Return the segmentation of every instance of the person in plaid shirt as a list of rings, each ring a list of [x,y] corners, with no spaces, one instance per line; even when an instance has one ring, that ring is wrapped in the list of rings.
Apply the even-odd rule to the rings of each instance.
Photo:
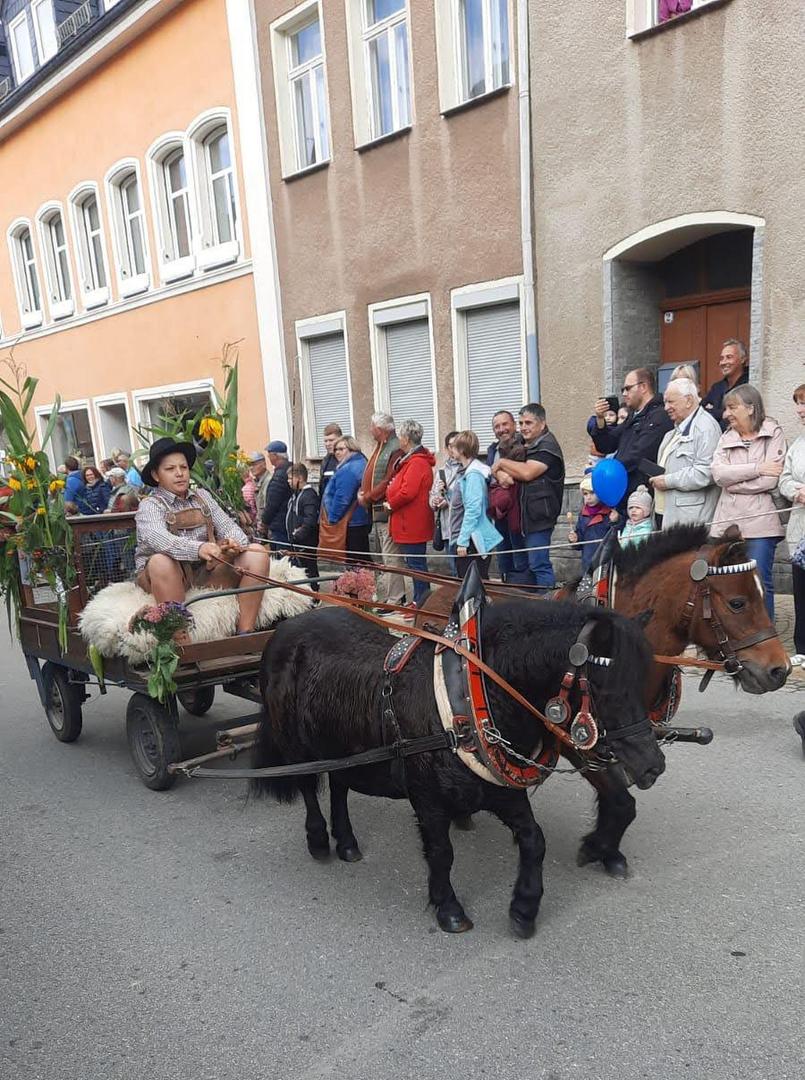
[[[197,456],[192,443],[179,443],[170,438],[161,438],[150,447],[148,464],[140,471],[144,484],[154,489],[140,504],[136,517],[137,543],[135,553],[136,583],[160,603],[170,601],[183,602],[189,586],[232,588],[260,583],[249,571],[266,578],[270,568],[268,551],[258,544],[251,544],[239,525],[230,518],[206,490],[190,490],[190,470]],[[238,633],[249,633],[254,629],[263,594],[257,591],[238,596],[239,610]]]

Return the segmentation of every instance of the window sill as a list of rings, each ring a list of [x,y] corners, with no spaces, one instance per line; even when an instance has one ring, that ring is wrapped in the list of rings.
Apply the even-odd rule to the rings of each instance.
[[[410,133],[412,129],[412,124],[406,126],[389,133],[385,134],[355,147],[356,152],[361,153],[371,150],[379,146],[397,139]]]
[[[22,317],[22,324],[23,330],[28,330],[37,328],[41,326],[43,321],[42,311],[32,311],[30,312],[23,312]]]
[[[120,287],[120,293],[121,297],[126,298],[142,293],[148,290],[150,282],[147,274],[142,274],[132,277],[123,277]]]
[[[238,241],[232,241],[207,248],[200,252],[197,259],[199,269],[207,271],[231,264],[237,261],[240,251]]]
[[[85,310],[91,310],[103,306],[109,302],[109,290],[107,286],[92,290],[88,290],[82,294],[82,297]]]
[[[667,21],[639,30],[627,35],[630,40],[638,41],[664,31],[677,25],[698,17],[715,8],[725,5],[730,0],[709,0],[704,5],[675,16]]]
[[[441,110],[441,114],[446,118],[450,117],[468,110],[494,99],[508,94],[512,87],[512,83],[508,83],[472,98],[459,102]]]
[[[74,312],[74,304],[72,300],[54,301],[50,306],[51,315],[54,321],[57,321],[72,316]]]
[[[331,159],[327,159],[304,168],[283,175],[283,182],[290,183],[303,178],[311,174],[327,169],[331,163]]]
[[[160,276],[162,283],[166,284],[187,278],[192,276],[195,270],[195,259],[192,255],[167,262],[162,263],[160,267]]]

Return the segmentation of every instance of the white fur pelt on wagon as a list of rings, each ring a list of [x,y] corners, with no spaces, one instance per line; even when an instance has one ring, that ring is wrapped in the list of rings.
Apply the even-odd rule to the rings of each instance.
[[[94,645],[103,657],[121,656],[134,664],[144,663],[155,643],[153,635],[145,632],[131,633],[128,629],[129,621],[143,606],[156,604],[155,599],[132,582],[120,582],[105,586],[89,601],[81,614],[79,622],[81,634],[88,645]],[[233,635],[237,628],[238,605],[236,596],[221,596],[193,604],[190,609],[195,622],[189,632],[192,642],[210,641]],[[279,620],[300,614],[313,604],[311,598],[283,589],[275,588],[264,591],[257,622],[257,629],[269,628]],[[276,580],[305,583],[305,572],[291,565],[287,557],[271,561],[270,576]],[[187,593],[188,600],[209,590],[192,588]]]

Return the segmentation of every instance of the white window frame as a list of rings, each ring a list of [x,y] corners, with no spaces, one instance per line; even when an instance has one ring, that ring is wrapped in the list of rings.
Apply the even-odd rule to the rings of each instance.
[[[517,301],[519,305],[521,357],[521,385],[524,395],[528,392],[525,310],[523,298],[523,276],[516,276],[497,280],[472,284],[451,290],[451,319],[453,343],[453,362],[457,429],[467,429],[470,425],[470,402],[465,313],[469,310]]]
[[[51,318],[56,321],[69,317],[75,313],[75,295],[68,236],[68,226],[63,206],[58,202],[48,202],[37,211],[36,218],[48,292],[48,304]],[[57,216],[61,218],[62,230],[64,237],[64,251],[67,267],[67,274],[65,279],[57,251],[53,228],[53,222]]]
[[[626,0],[626,36],[630,38],[655,29],[661,28],[681,22],[702,9],[712,6],[722,5],[727,0],[693,0],[691,10],[663,23],[658,22],[658,0]]]
[[[320,0],[306,0],[284,15],[270,24],[270,31],[282,174],[285,178],[321,168],[330,162],[332,155],[332,144],[324,21]],[[319,65],[323,71],[327,110],[326,125],[328,145],[326,156],[321,151],[321,147],[316,145],[320,155],[317,161],[311,165],[300,165],[298,155],[296,112],[291,79],[306,74],[308,78]],[[320,59],[313,60],[294,68],[291,53],[291,36],[314,20],[314,16],[318,20],[322,46]],[[314,92],[313,101],[315,120],[320,120],[317,96]]]
[[[235,138],[235,133],[230,111],[224,107],[207,110],[194,119],[188,128],[186,135],[195,195],[195,258],[198,269],[202,271],[213,270],[236,262],[243,257],[244,245]],[[235,216],[233,237],[230,241],[220,242],[218,236],[209,159],[206,143],[210,137],[225,126],[229,141]]]
[[[93,181],[85,181],[75,187],[68,197],[70,223],[77,259],[82,305],[88,311],[108,304],[110,297],[110,270],[108,261],[102,203],[98,185]],[[94,257],[89,230],[85,215],[84,204],[89,197],[95,198],[98,211],[102,269],[107,283],[103,286],[95,284]]]
[[[370,351],[373,379],[374,410],[393,413],[390,396],[386,347],[385,328],[391,325],[427,318],[428,322],[430,354],[430,367],[434,422],[434,452],[440,448],[439,400],[435,356],[435,345],[431,297],[429,293],[421,293],[379,302],[368,305]],[[395,417],[398,422],[407,418]]]
[[[19,86],[34,74],[37,68],[37,57],[35,47],[35,39],[31,32],[31,28],[26,8],[8,23],[8,30],[9,46],[12,57],[16,81]],[[23,22],[26,26],[31,54],[31,70],[26,73],[22,70],[15,37],[15,31]]]
[[[109,453],[112,447],[106,445],[100,411],[103,407],[113,405],[125,405],[126,419],[130,434],[129,440],[131,449],[134,450],[135,435],[129,399],[127,393],[121,392],[97,396],[92,399],[93,411],[98,443],[101,449],[99,461],[109,457]]]
[[[151,423],[146,407],[149,403],[165,398],[207,392],[212,403],[215,399],[214,395],[215,387],[213,378],[203,378],[197,380],[181,383],[167,384],[162,386],[143,388],[132,391],[132,399],[137,428],[142,429]],[[137,433],[132,425],[133,436],[137,437]]]
[[[460,0],[444,0],[434,5],[439,89],[440,110],[444,115],[454,109],[481,102],[513,86],[516,80],[515,62],[516,58],[515,17],[512,0],[507,0],[508,14],[508,41],[509,79],[498,86],[491,85],[485,92],[474,97],[466,97],[463,82],[461,28],[460,17]],[[485,33],[486,79],[491,82],[493,71],[490,34]],[[490,22],[489,0],[484,1],[484,23],[487,28]]]
[[[53,0],[33,0],[30,7],[38,56],[40,65],[44,65],[58,52],[59,46],[58,33]],[[38,17],[38,9],[44,6],[48,6],[51,14],[53,33],[53,39],[49,44],[44,39]],[[48,51],[48,44],[51,50]]]
[[[390,138],[411,128],[415,122],[414,111],[414,100],[413,49],[409,0],[406,0],[401,11],[377,23],[367,26],[367,11],[366,0],[346,0],[349,60],[354,132],[358,148]],[[399,104],[395,94],[392,108],[395,122],[391,132],[377,133],[374,128],[374,107],[371,84],[369,41],[403,22],[406,26],[408,41],[408,60],[409,120],[404,124],[399,124]],[[390,52],[390,66],[392,90],[395,84],[396,54],[393,48]]]
[[[60,403],[59,411],[60,415],[71,412],[85,410],[88,417],[94,460],[97,464],[101,459],[98,453],[98,435],[95,425],[95,418],[90,399],[77,399]],[[36,406],[34,410],[39,443],[41,447],[48,420],[56,404],[52,402],[48,404]],[[45,450],[54,471],[61,462],[57,462],[53,450],[53,443],[49,442]]]
[[[352,387],[352,377],[346,311],[340,311],[296,321],[295,330],[300,383],[301,387],[306,456],[312,460],[320,460],[321,456],[318,450],[318,438],[313,407],[313,390],[310,373],[308,343],[310,339],[337,333],[343,334],[345,355],[350,423],[351,430],[354,434],[354,409]]]
[[[116,276],[119,295],[124,299],[147,291],[151,284],[150,240],[146,212],[145,194],[139,161],[133,157],[116,162],[107,173],[105,179],[107,209],[112,228],[112,237]],[[126,182],[132,173],[135,177],[139,188],[140,196],[144,262],[145,268],[143,273],[132,273],[128,252],[129,247],[127,226],[123,219],[122,184]]]
[[[31,330],[41,326],[44,318],[43,283],[39,270],[36,247],[34,239],[35,231],[32,222],[26,218],[18,218],[10,225],[7,234],[21,326],[23,330]],[[28,278],[29,265],[22,250],[21,235],[26,229],[30,236],[33,259],[31,265],[36,276],[36,282],[39,295],[39,307],[34,306]]]
[[[195,249],[197,230],[195,207],[196,200],[194,179],[190,149],[184,132],[174,131],[163,135],[147,150],[150,202],[155,229],[158,252],[158,264],[160,280],[165,284],[190,277],[194,274],[196,267]],[[187,255],[180,256],[176,247],[176,238],[171,195],[168,186],[168,162],[177,151],[183,153],[187,186],[184,192],[186,203],[189,250]]]

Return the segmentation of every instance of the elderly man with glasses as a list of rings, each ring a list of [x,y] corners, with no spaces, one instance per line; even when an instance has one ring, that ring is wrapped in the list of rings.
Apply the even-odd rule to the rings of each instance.
[[[644,367],[630,371],[625,377],[622,393],[624,403],[629,410],[629,415],[623,424],[607,425],[604,416],[611,406],[606,398],[599,398],[594,405],[595,425],[591,431],[593,443],[598,451],[605,455],[612,455],[625,466],[628,476],[628,486],[619,509],[624,510],[629,496],[640,484],[647,484],[648,475],[639,468],[642,461],[656,462],[660,445],[666,433],[672,429],[673,423],[665,411],[662,397],[656,394],[654,375]]]

